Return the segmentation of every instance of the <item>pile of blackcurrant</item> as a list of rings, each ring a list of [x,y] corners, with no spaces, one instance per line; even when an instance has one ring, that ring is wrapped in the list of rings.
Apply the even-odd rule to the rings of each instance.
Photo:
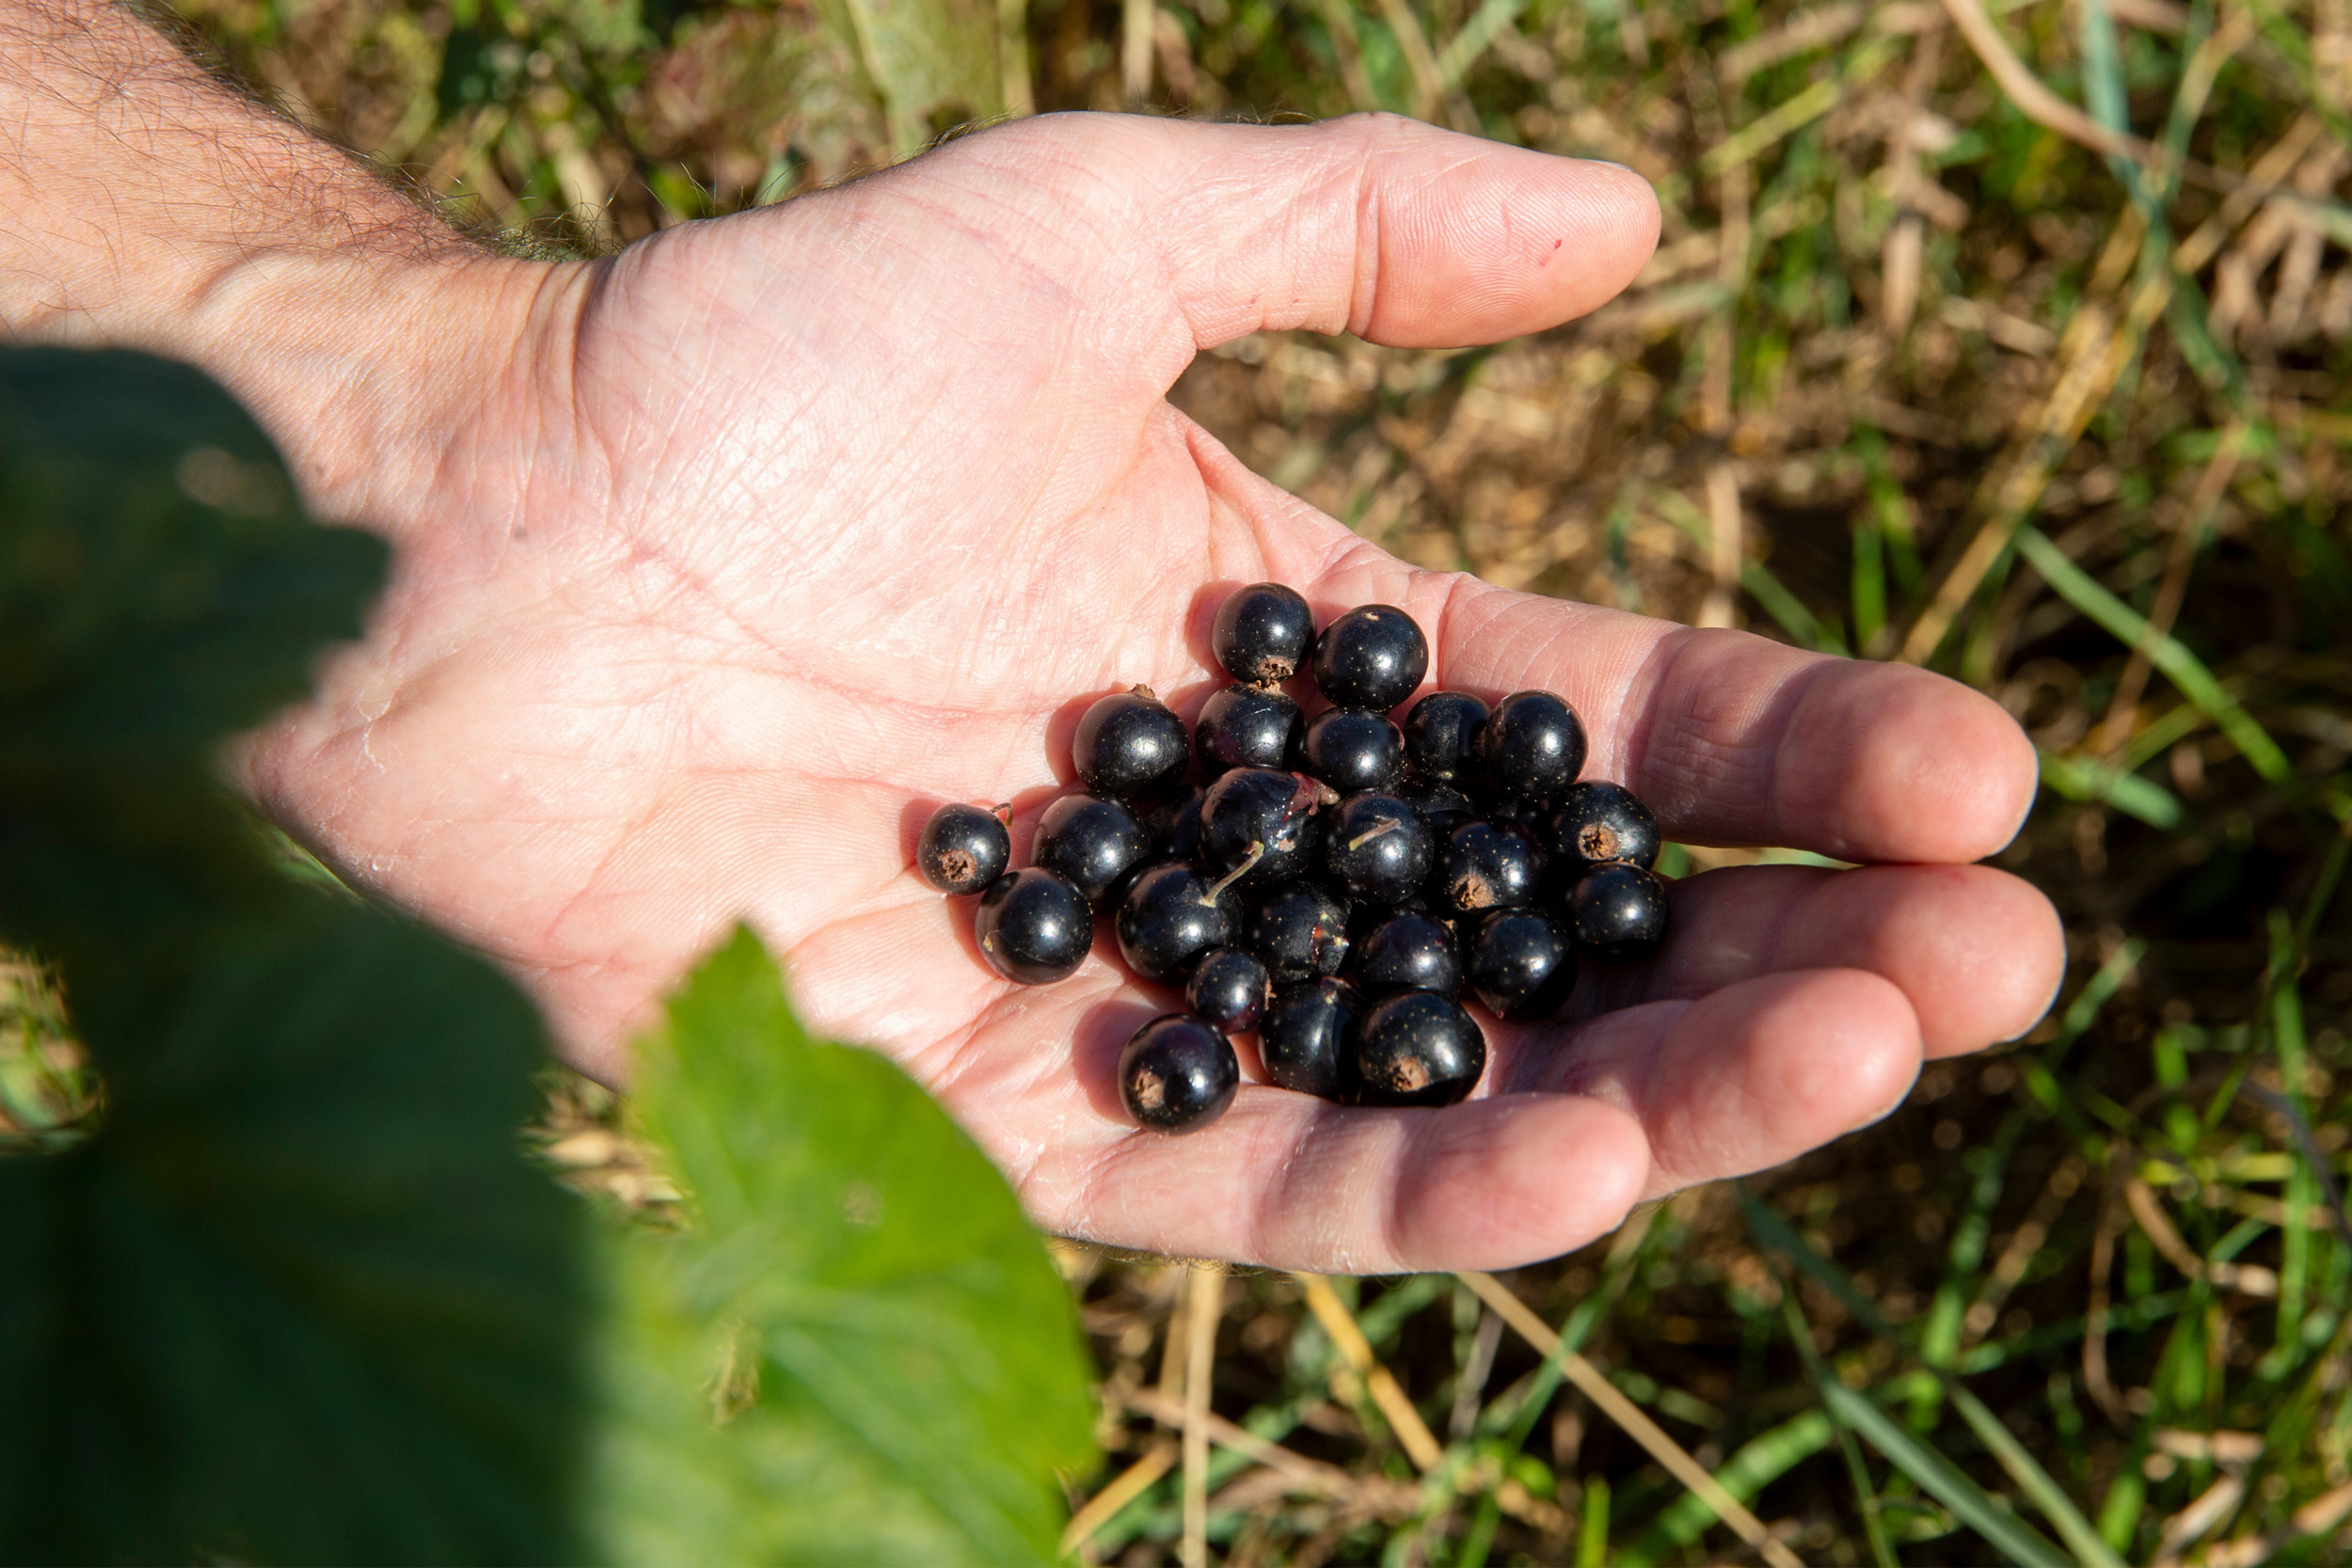
[[[1126,1043],[1118,1067],[1123,1103],[1142,1126],[1176,1133],[1207,1126],[1231,1103],[1241,1078],[1232,1037],[1254,1033],[1265,1078],[1273,1085],[1356,1105],[1445,1105],[1466,1098],[1486,1069],[1485,1035],[1457,998],[1466,991],[1502,1020],[1547,1018],[1568,998],[1580,956],[1613,964],[1647,958],[1665,934],[1668,900],[1651,869],[1661,845],[1654,815],[1621,784],[1579,779],[1588,746],[1579,716],[1555,694],[1521,690],[1492,705],[1461,691],[1434,691],[1412,705],[1401,726],[1387,717],[1419,688],[1429,664],[1425,637],[1402,610],[1374,604],[1344,612],[1316,635],[1309,605],[1294,590],[1271,582],[1240,589],[1221,607],[1212,633],[1216,657],[1234,682],[1208,698],[1192,731],[1146,687],[1099,700],[1080,719],[1073,749],[1085,791],[1059,798],[1039,818],[1029,868],[1011,870],[1006,808],[944,805],[920,834],[917,866],[935,889],[978,895],[974,930],[981,955],[1000,975],[1025,984],[1052,983],[1074,972],[1092,945],[1097,908],[1113,914],[1120,956],[1143,981],[1184,989],[1186,1009],[1152,1020]],[[1329,706],[1310,720],[1281,687],[1305,670]]]

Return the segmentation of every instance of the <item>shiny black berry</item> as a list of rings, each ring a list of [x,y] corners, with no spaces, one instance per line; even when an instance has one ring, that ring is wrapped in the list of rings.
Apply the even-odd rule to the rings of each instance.
[[[1481,700],[1463,692],[1437,691],[1417,701],[1401,727],[1408,758],[1422,779],[1436,782],[1451,782],[1470,776],[1477,765],[1477,740],[1488,717],[1488,709]]]
[[[1239,1066],[1232,1048],[1225,1037],[1203,1019],[1169,1013],[1144,1024],[1122,1048],[1118,1069],[1122,1101],[1131,1117],[1147,1129],[1170,1133],[1194,1132],[1215,1121],[1230,1106],[1239,1085]]]
[[[1152,836],[1130,810],[1120,802],[1077,793],[1054,800],[1041,816],[1032,847],[1032,863],[1065,877],[1091,901],[1100,901],[1150,853]]]
[[[1237,681],[1260,685],[1277,684],[1293,676],[1303,664],[1313,638],[1312,615],[1304,598],[1280,583],[1260,583],[1238,590],[1222,604],[1212,627],[1212,647],[1218,663]]]
[[[1148,868],[1132,881],[1116,915],[1116,930],[1121,956],[1142,979],[1167,982],[1182,976],[1200,955],[1213,948],[1231,944],[1238,931],[1241,912],[1239,896],[1189,864],[1168,863]]]
[[[1186,1003],[1192,1012],[1229,1035],[1248,1032],[1255,1028],[1271,993],[1271,983],[1265,966],[1254,956],[1239,947],[1220,947],[1204,954],[1195,965],[1186,987]]]
[[[1604,781],[1587,781],[1569,786],[1550,822],[1550,846],[1566,869],[1621,861],[1646,868],[1654,864],[1661,843],[1657,819],[1645,805],[1623,785]]]
[[[1452,929],[1428,915],[1412,911],[1396,911],[1375,926],[1357,947],[1351,976],[1369,996],[1402,990],[1423,990],[1452,997],[1463,982],[1463,966]]]
[[[1077,969],[1091,947],[1093,918],[1086,895],[1066,879],[1051,871],[1033,867],[1001,876],[982,894],[975,914],[975,935],[981,952],[993,969],[1004,977],[1025,984],[1044,984],[1062,980]]]
[[[1346,612],[1326,627],[1314,645],[1313,674],[1318,690],[1335,705],[1384,712],[1403,703],[1417,689],[1427,670],[1428,646],[1420,629],[1403,610],[1374,604]]]
[[[1288,986],[1340,973],[1351,949],[1348,928],[1351,912],[1349,904],[1319,886],[1302,883],[1268,895],[1252,912],[1246,934],[1247,944],[1265,964],[1276,984]]]
[[[1545,802],[1558,799],[1581,770],[1588,748],[1581,722],[1565,701],[1547,691],[1522,691],[1504,698],[1495,708],[1480,736],[1480,752],[1493,784],[1502,792]]]
[[[1153,833],[1153,860],[1197,861],[1200,853],[1200,807],[1206,789],[1197,785],[1171,799],[1150,807],[1144,819]]]
[[[1437,842],[1414,807],[1398,796],[1368,791],[1343,800],[1325,830],[1322,863],[1325,870],[1353,898],[1388,906],[1400,905],[1422,887],[1434,859]]]
[[[1532,838],[1518,830],[1485,821],[1474,821],[1454,831],[1439,847],[1428,886],[1432,901],[1441,910],[1468,913],[1488,909],[1527,907],[1534,901],[1544,873],[1547,857]]]
[[[1535,910],[1502,910],[1489,912],[1470,927],[1466,966],[1468,982],[1481,1002],[1501,1018],[1517,1021],[1550,1017],[1566,1000],[1575,984],[1576,967],[1568,936],[1549,916]]]
[[[1269,1081],[1280,1087],[1334,1100],[1350,1098],[1355,1085],[1350,1038],[1363,1001],[1355,988],[1344,981],[1327,977],[1278,990],[1259,1023],[1259,1053]]]
[[[1398,783],[1402,772],[1403,742],[1397,727],[1378,712],[1356,708],[1333,708],[1320,715],[1307,726],[1301,752],[1309,771],[1343,795],[1371,790],[1390,790]]]
[[[1458,788],[1441,784],[1410,783],[1398,790],[1399,797],[1414,806],[1430,829],[1435,839],[1441,839],[1456,828],[1478,818],[1481,814],[1470,797]]]
[[[1233,768],[1208,788],[1201,806],[1201,859],[1214,872],[1238,874],[1236,885],[1255,891],[1299,879],[1311,866],[1322,837],[1322,813],[1337,798],[1328,787],[1304,775],[1262,768]]]
[[[1181,720],[1146,687],[1138,686],[1126,692],[1105,697],[1089,706],[1078,722],[1073,740],[1073,761],[1089,790],[1099,797],[1127,800],[1145,799],[1167,792],[1181,783],[1189,754],[1189,741]]]
[[[931,887],[947,895],[981,892],[1006,871],[1009,862],[1009,841],[1004,823],[993,812],[975,804],[951,803],[939,807],[928,820],[918,839],[916,867]]]
[[[1299,706],[1281,691],[1235,684],[1212,694],[1203,706],[1192,736],[1195,754],[1212,777],[1236,767],[1285,768],[1295,766],[1305,724]]]
[[[1551,813],[1547,805],[1521,796],[1497,795],[1489,798],[1483,815],[1484,818],[1494,825],[1518,831],[1540,846],[1547,842]]]
[[[1371,1105],[1446,1105],[1461,1101],[1472,1091],[1485,1069],[1486,1052],[1483,1034],[1475,1021],[1452,999],[1427,991],[1406,991],[1375,1005],[1358,1022],[1356,1053],[1360,1103]]]
[[[1649,870],[1624,863],[1597,866],[1579,879],[1567,894],[1566,909],[1575,940],[1581,948],[1607,961],[1623,962],[1644,959],[1655,954],[1667,928],[1668,908],[1664,887]]]

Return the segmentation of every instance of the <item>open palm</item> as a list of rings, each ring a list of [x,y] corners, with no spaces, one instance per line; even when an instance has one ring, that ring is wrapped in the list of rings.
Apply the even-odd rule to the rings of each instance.
[[[1995,706],[1938,678],[1522,594],[1407,567],[1249,473],[1164,398],[1197,349],[1267,326],[1349,330],[1394,345],[1486,342],[1567,320],[1623,287],[1655,243],[1656,205],[1637,177],[1378,119],[1267,129],[1072,116],[994,129],[866,181],[773,209],[676,230],[586,266],[511,265],[501,288],[529,293],[511,361],[467,406],[426,495],[389,509],[400,565],[370,639],[247,757],[253,786],[340,866],[507,962],[544,1005],[570,1060],[615,1076],[628,1029],[731,920],[747,916],[786,960],[814,1026],[886,1051],[936,1093],[1009,1174],[1040,1225],[1126,1245],[1349,1272],[1515,1264],[1580,1245],[1646,1195],[1783,1160],[1890,1109],[1928,1054],[1970,1049],[2026,1028],[2046,1004],[2061,964],[2054,917],[2031,889],[1970,862],[2012,834],[2034,788],[2031,749]],[[1487,1027],[1496,1051],[1478,1099],[1446,1110],[1351,1110],[1249,1083],[1212,1130],[1180,1140],[1136,1132],[1120,1112],[1111,1069],[1120,1043],[1172,997],[1131,979],[1106,942],[1063,985],[1012,987],[977,960],[967,901],[942,900],[910,870],[915,828],[945,799],[1015,801],[1014,847],[1071,773],[1068,736],[1089,700],[1147,682],[1188,718],[1217,683],[1204,632],[1223,590],[1261,578],[1293,584],[1325,615],[1367,601],[1406,607],[1431,636],[1431,683],[1489,695],[1537,686],[1566,696],[1593,732],[1592,775],[1627,781],[1683,840],[1804,846],[1872,868],[1722,870],[1677,884],[1671,942],[1652,965],[1584,976],[1564,1023]]]

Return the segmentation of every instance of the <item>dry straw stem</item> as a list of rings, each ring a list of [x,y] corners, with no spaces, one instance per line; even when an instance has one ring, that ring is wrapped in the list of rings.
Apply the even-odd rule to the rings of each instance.
[[[1438,119],[1445,84],[1422,25],[1407,0],[1380,0],[1383,17],[1389,24],[1414,84],[1412,112],[1416,118],[1430,121]]]
[[[1444,1451],[1391,1373],[1375,1360],[1371,1345],[1327,1279],[1317,1275],[1297,1274],[1309,1306],[1391,1427],[1415,1465],[1425,1473],[1441,1463]]]
[[[2207,1279],[2217,1289],[2237,1291],[2253,1297],[2275,1297],[2280,1290],[2277,1273],[2261,1265],[2238,1265],[2227,1262],[2208,1263],[2188,1247],[2147,1184],[2134,1176],[2123,1182],[2125,1201],[2130,1213],[2159,1254],[2186,1277]]]
[[[1188,1568],[1206,1568],[1207,1462],[1208,1433],[1205,1418],[1209,1411],[1217,1325],[1222,1316],[1224,1270],[1216,1263],[1195,1263],[1189,1272],[1185,1338],[1182,1562]]]
[[[1376,1476],[1359,1478],[1339,1467],[1308,1457],[1255,1434],[1214,1412],[1201,1413],[1197,1421],[1185,1406],[1151,1389],[1137,1389],[1120,1398],[1124,1408],[1184,1432],[1197,1426],[1208,1440],[1286,1478],[1296,1491],[1335,1499],[1361,1513],[1393,1519],[1410,1516],[1420,1507],[1420,1487]]]
[[[2006,461],[1996,465],[1987,482],[1993,490],[1989,514],[1913,626],[1898,655],[1902,661],[1922,665],[1933,656],[1963,609],[2035,509],[2057,468],[2137,353],[2148,330],[2171,298],[2172,282],[2169,275],[2151,276],[2135,293],[2120,325],[2108,306],[2096,296],[2106,275],[2126,265],[2146,228],[2137,207],[2125,207],[2092,280],[2092,294],[2078,307],[2059,345],[2057,378],[2048,395],[2030,413]]]
[[[1804,1568],[1803,1561],[1771,1535],[1762,1523],[1578,1352],[1564,1349],[1558,1333],[1490,1275],[1470,1271],[1457,1276],[1543,1355],[1559,1357],[1564,1374],[1678,1481],[1699,1497],[1773,1568]]]
[[[2205,1568],[2257,1568],[2295,1543],[2332,1530],[2352,1513],[2352,1485],[2346,1483],[2320,1496],[2296,1512],[2284,1527],[2269,1532],[2248,1535],[2214,1548],[2204,1556]]]
[[[1177,1465],[1179,1444],[1161,1440],[1149,1448],[1141,1458],[1103,1487],[1072,1518],[1059,1542],[1059,1554],[1065,1557],[1076,1551],[1107,1522]]]

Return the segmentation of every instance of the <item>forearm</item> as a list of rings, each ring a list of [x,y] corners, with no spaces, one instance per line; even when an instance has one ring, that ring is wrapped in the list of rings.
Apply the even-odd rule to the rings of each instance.
[[[437,461],[441,442],[507,366],[529,309],[537,270],[485,253],[333,148],[219,86],[134,14],[101,0],[0,0],[0,332],[20,341],[135,347],[197,364],[239,394],[282,446],[311,504],[331,515],[389,523]]]

